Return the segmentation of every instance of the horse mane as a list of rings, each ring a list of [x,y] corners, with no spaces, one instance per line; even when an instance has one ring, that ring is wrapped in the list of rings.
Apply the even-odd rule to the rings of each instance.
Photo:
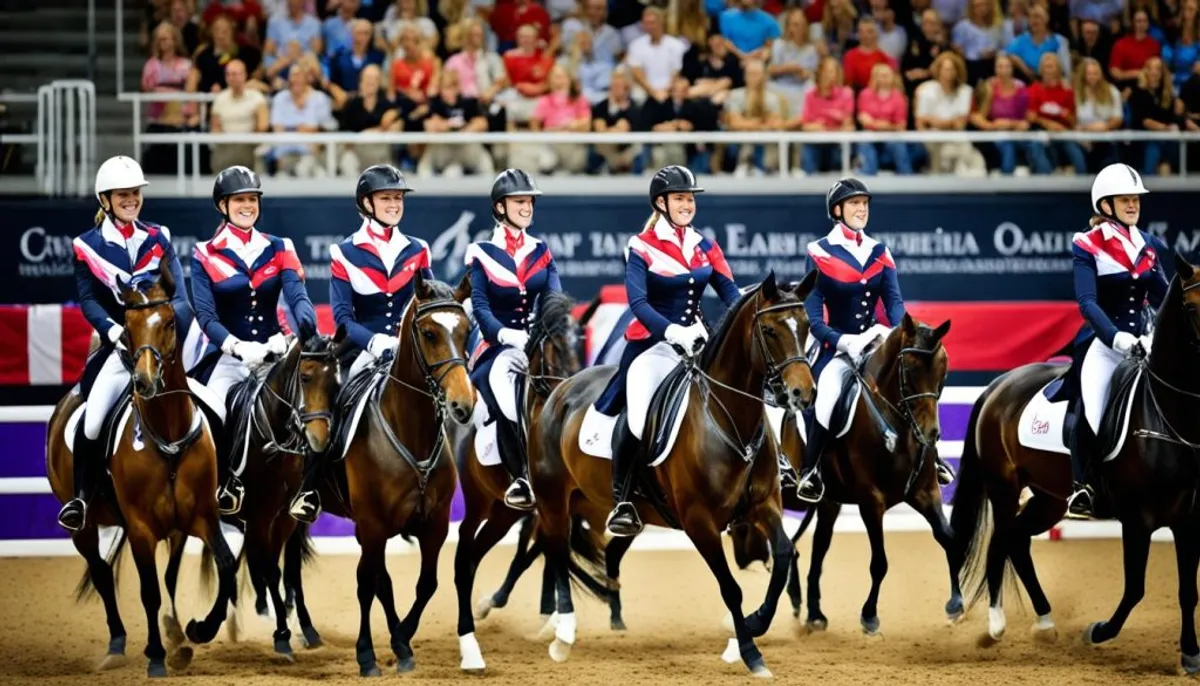
[[[701,369],[707,369],[713,361],[717,353],[722,347],[725,340],[728,336],[733,323],[743,306],[758,293],[761,284],[756,284],[743,293],[726,311],[711,334],[701,354],[700,365]]]
[[[455,295],[455,289],[447,284],[435,279],[426,279],[422,282],[432,292],[432,297],[424,299],[425,304],[447,301],[453,302],[457,302]]]
[[[1174,334],[1174,330],[1178,325],[1178,318],[1183,309],[1183,289],[1182,280],[1177,273],[1171,280],[1166,293],[1156,315],[1154,328],[1155,344],[1150,352],[1149,361],[1152,365],[1156,360],[1156,355]],[[1161,336],[1164,331],[1169,335]]]
[[[323,353],[328,350],[331,338],[327,336],[319,334],[314,334],[307,339],[301,346],[301,353]]]
[[[537,323],[547,337],[565,336],[576,325],[572,313],[574,305],[574,300],[564,292],[556,291],[547,291],[540,298],[540,311],[537,319]]]

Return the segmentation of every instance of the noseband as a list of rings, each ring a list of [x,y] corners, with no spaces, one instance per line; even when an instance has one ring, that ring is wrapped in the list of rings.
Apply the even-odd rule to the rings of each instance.
[[[322,351],[310,352],[301,351],[294,366],[287,372],[284,393],[277,392],[272,386],[269,379],[263,386],[277,402],[286,408],[289,416],[287,426],[289,431],[286,441],[280,442],[276,437],[269,419],[260,423],[257,412],[253,414],[259,433],[267,440],[262,449],[267,454],[283,452],[295,455],[301,455],[307,452],[306,424],[311,421],[324,420],[328,428],[332,429],[333,419],[333,410],[306,412],[306,399],[300,379],[301,375],[300,369],[304,360],[332,361],[335,366],[334,375],[339,375],[337,358],[333,354],[332,346]],[[263,407],[263,413],[268,419],[271,415]]]
[[[164,358],[161,352],[154,345],[144,344],[131,353],[124,351],[120,358],[124,367],[132,374],[135,370],[136,361],[143,352],[149,352],[154,360],[155,366],[152,380],[151,395],[143,396],[137,393],[136,386],[133,392],[145,401],[157,396],[163,384],[164,359],[173,362],[175,353],[174,348],[168,357]],[[172,304],[170,299],[156,299],[133,304],[124,305],[126,310],[144,310]]]
[[[781,395],[783,387],[783,373],[791,364],[798,363],[811,367],[811,363],[804,354],[804,341],[798,341],[799,347],[798,354],[784,359],[778,362],[774,361],[764,339],[763,328],[759,318],[771,313],[791,310],[805,307],[802,302],[771,305],[755,312],[754,317],[754,338],[764,363],[764,387],[775,395]]]

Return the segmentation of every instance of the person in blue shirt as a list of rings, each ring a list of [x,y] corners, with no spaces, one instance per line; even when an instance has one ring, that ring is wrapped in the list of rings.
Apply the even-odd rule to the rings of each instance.
[[[640,233],[630,238],[626,251],[625,289],[634,318],[625,333],[626,343],[617,371],[597,401],[594,409],[611,417],[628,407],[627,426],[613,449],[613,488],[615,505],[605,524],[609,532],[617,536],[634,536],[644,526],[630,498],[633,478],[643,448],[642,440],[649,407],[656,389],[681,360],[673,345],[696,354],[709,336],[701,317],[701,296],[710,284],[727,307],[735,303],[741,294],[720,247],[693,227],[696,210],[695,194],[703,192],[689,168],[672,165],[658,170],[650,182],[649,198],[653,213]]]
[[[344,328],[349,339],[359,351],[349,370],[348,379],[353,379],[370,368],[374,362],[397,350],[401,333],[399,328],[413,295],[413,277],[419,273],[426,279],[433,279],[428,245],[423,240],[406,235],[398,228],[404,213],[406,196],[413,191],[397,168],[388,164],[370,166],[359,176],[356,188],[356,206],[363,220],[359,229],[337,245],[331,246],[330,302],[336,326]],[[291,515],[299,521],[313,523],[321,509],[319,496],[310,483],[317,470],[309,468],[290,509]]]
[[[177,285],[171,302],[175,312],[175,332],[187,331],[192,315],[182,270],[166,227],[138,220],[143,204],[142,188],[148,184],[138,163],[128,156],[114,156],[99,166],[95,179],[94,192],[100,207],[93,226],[72,241],[75,258],[74,272],[80,310],[99,336],[101,345],[89,359],[79,393],[86,399],[80,431],[76,434],[72,449],[75,496],[62,507],[57,518],[59,525],[70,531],[79,531],[86,522],[87,503],[94,491],[93,479],[103,464],[102,445],[98,442],[107,417],[129,384],[131,376],[122,358],[128,353],[124,321],[125,308],[120,296],[122,288],[139,279],[156,277],[164,263]]]
[[[279,324],[278,307],[281,296],[295,322],[297,335],[302,343],[317,332],[316,314],[304,284],[303,269],[291,241],[266,234],[255,228],[261,212],[262,185],[257,173],[243,166],[232,166],[217,174],[212,199],[223,220],[211,240],[198,243],[193,250],[191,274],[196,320],[219,356],[201,380],[224,408],[229,390],[271,355],[282,356],[289,346]],[[218,493],[218,506],[222,514],[236,514],[241,508],[244,489],[238,477],[245,463],[241,449],[235,465],[232,446],[218,450],[224,482]],[[229,440],[221,440],[218,445],[227,445]]]
[[[1074,235],[1072,249],[1074,260],[1074,285],[1077,302],[1085,322],[1075,340],[1074,364],[1078,373],[1079,397],[1086,422],[1076,420],[1071,448],[1074,488],[1068,504],[1068,512],[1075,517],[1089,517],[1092,511],[1093,491],[1086,482],[1083,458],[1091,437],[1097,436],[1104,414],[1110,384],[1116,366],[1139,346],[1148,352],[1151,342],[1143,312],[1145,303],[1160,307],[1169,283],[1159,257],[1171,253],[1161,238],[1141,232],[1136,225],[1140,217],[1141,196],[1148,192],[1139,173],[1127,164],[1114,163],[1101,170],[1094,179],[1091,191],[1092,206],[1095,211],[1088,230]],[[1085,428],[1091,431],[1090,437],[1080,432]]]
[[[856,178],[842,178],[831,187],[826,196],[827,215],[835,225],[827,236],[807,245],[808,270],[818,270],[816,285],[805,302],[812,333],[820,347],[812,372],[818,377],[815,415],[806,423],[807,433],[802,471],[797,487],[797,497],[816,504],[825,493],[820,471],[820,458],[825,446],[830,422],[845,380],[851,373],[851,366],[860,364],[872,344],[892,330],[875,322],[876,304],[882,299],[888,322],[892,327],[899,325],[906,313],[893,257],[888,248],[865,234],[871,195],[865,184]],[[939,482],[946,484],[953,480],[953,472],[939,456],[936,465]]]
[[[732,51],[741,60],[756,58],[767,60],[770,56],[770,43],[781,36],[781,30],[777,20],[759,7],[759,0],[738,0],[719,14],[720,34],[728,40]]]
[[[469,376],[484,402],[491,420],[497,422],[497,438],[501,460],[513,480],[504,496],[505,504],[515,509],[530,510],[534,505],[534,496],[528,480],[523,438],[517,423],[519,407],[515,386],[515,374],[527,366],[526,349],[529,339],[528,331],[543,292],[562,290],[555,263],[547,245],[527,232],[533,220],[536,197],[543,195],[529,174],[519,169],[506,169],[495,178],[490,195],[493,217],[497,223],[489,239],[472,243],[466,251],[466,262],[471,278],[471,310],[483,338],[472,355],[473,365]]]

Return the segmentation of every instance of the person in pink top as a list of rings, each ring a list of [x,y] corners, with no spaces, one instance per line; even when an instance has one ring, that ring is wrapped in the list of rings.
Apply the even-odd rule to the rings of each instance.
[[[141,83],[142,91],[149,93],[175,93],[184,91],[192,65],[191,60],[184,56],[180,31],[171,23],[164,21],[156,27],[153,34],[152,55],[144,65]],[[194,103],[173,103],[154,102],[147,105],[147,117],[150,123],[176,127],[196,123]]]
[[[842,67],[836,58],[829,56],[823,59],[818,68],[815,87],[806,93],[802,115],[788,124],[787,129],[818,132],[829,131],[854,131],[854,97],[850,88],[844,85]],[[811,175],[821,170],[841,169],[841,146],[837,144],[805,144],[802,149],[801,168],[805,174]]]
[[[462,49],[448,58],[443,66],[444,71],[452,71],[458,74],[460,94],[464,97],[477,99],[484,107],[489,106],[494,98],[508,83],[504,66],[499,55],[486,49],[486,36],[482,21],[477,18],[471,18],[464,21],[465,28]]]
[[[907,98],[898,86],[898,79],[892,66],[883,63],[874,65],[867,87],[858,94],[858,121],[863,130],[876,132],[901,131],[907,129],[908,107]],[[911,175],[913,171],[908,143],[901,141],[886,141],[873,143],[860,143],[855,148],[860,161],[860,174],[873,175],[878,171],[881,159],[890,160],[898,174]]]
[[[994,59],[994,70],[995,76],[980,83],[976,90],[974,107],[969,117],[969,123],[977,129],[985,131],[1027,131],[1030,127],[1027,117],[1028,105],[1028,91],[1025,83],[1014,77],[1014,62],[1006,53],[999,53]],[[1016,168],[1018,146],[1023,150],[1027,160],[1031,158],[1028,147],[1031,143],[1011,141],[994,141],[992,145],[999,158],[999,171],[1005,175],[1011,175]]]
[[[549,72],[549,92],[538,99],[530,121],[530,129],[534,131],[589,132],[591,127],[591,108],[589,102],[583,97],[577,84],[562,65],[555,65]],[[559,172],[572,174],[582,172],[586,163],[586,146],[576,143],[556,143],[548,146],[534,146],[541,149],[539,169],[547,173]]]

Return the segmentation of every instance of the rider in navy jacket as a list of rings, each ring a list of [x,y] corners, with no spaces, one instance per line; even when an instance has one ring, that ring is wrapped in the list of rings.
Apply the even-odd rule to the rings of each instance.
[[[277,310],[281,295],[296,323],[301,343],[317,332],[315,311],[305,287],[303,269],[291,241],[269,235],[254,228],[260,213],[262,189],[258,175],[246,167],[233,166],[216,175],[212,200],[224,219],[213,238],[195,245],[192,262],[192,287],[198,323],[210,342],[219,349],[220,355],[203,380],[224,407],[230,389],[249,375],[251,368],[261,365],[268,355],[283,356],[289,348],[281,329]],[[226,475],[218,495],[221,514],[234,514],[240,510],[244,489],[238,477],[245,465],[241,450],[236,465],[228,447],[218,451]]]
[[[80,308],[85,318],[100,336],[100,348],[90,357],[79,392],[87,400],[83,417],[73,443],[73,480],[76,496],[61,508],[57,523],[71,531],[78,531],[86,521],[87,502],[92,494],[97,467],[104,464],[103,446],[98,443],[106,418],[130,382],[130,375],[121,357],[125,351],[125,306],[120,300],[121,288],[139,279],[157,277],[163,264],[168,268],[176,286],[172,300],[177,332],[187,332],[192,316],[182,271],[166,227],[137,220],[143,205],[141,188],[148,185],[138,163],[127,156],[116,156],[105,161],[98,170],[95,181],[95,195],[100,205],[95,226],[74,239],[75,266],[74,270]]]
[[[497,438],[501,459],[513,480],[505,494],[505,504],[516,509],[530,510],[535,502],[527,477],[527,467],[522,438],[517,424],[519,405],[514,384],[514,368],[524,369],[527,364],[525,349],[528,344],[528,332],[542,292],[562,290],[555,263],[547,245],[526,232],[532,222],[536,197],[542,194],[528,174],[520,169],[506,169],[496,177],[491,192],[492,211],[497,224],[490,239],[470,244],[466,254],[472,289],[472,314],[480,329],[482,340],[472,355],[471,379],[485,404],[491,419],[497,423]]]

